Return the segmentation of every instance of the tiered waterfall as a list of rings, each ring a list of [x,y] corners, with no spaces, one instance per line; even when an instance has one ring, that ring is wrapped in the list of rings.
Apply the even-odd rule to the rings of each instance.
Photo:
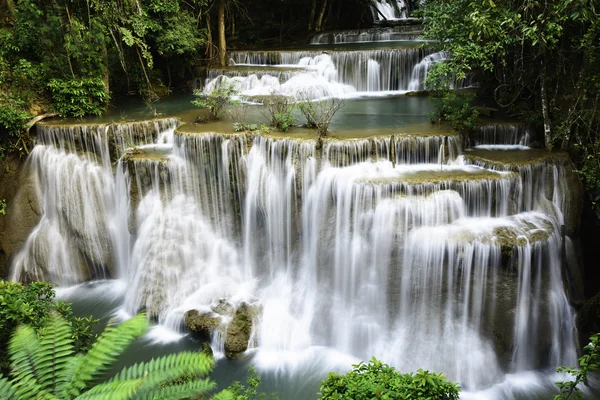
[[[574,315],[564,290],[565,261],[561,228],[568,221],[570,194],[565,184],[571,171],[568,157],[529,149],[529,130],[512,126],[485,126],[475,140],[476,150],[462,149],[463,141],[449,131],[443,134],[411,134],[401,131],[354,139],[333,137],[321,140],[252,133],[219,133],[177,129],[177,119],[158,119],[143,122],[62,126],[47,124],[38,127],[38,142],[28,160],[37,180],[42,217],[13,263],[12,279],[45,278],[65,286],[91,279],[116,279],[128,286],[120,308],[124,316],[143,310],[160,325],[183,334],[183,314],[192,308],[209,314],[216,306],[248,304],[255,310],[249,347],[266,362],[262,368],[286,369],[267,355],[284,360],[301,359],[316,349],[346,361],[377,357],[407,372],[421,368],[443,372],[461,384],[465,393],[484,390],[504,381],[507,374],[554,367],[575,362]],[[229,70],[211,74],[207,86],[214,85],[218,79],[238,79],[244,92],[265,94],[273,87],[288,95],[307,87],[319,96],[408,89],[416,66],[431,53],[422,48],[391,48],[330,52],[232,52],[235,64],[280,66],[278,77],[268,68],[263,75]],[[222,329],[214,329],[212,346],[217,355],[224,353]]]

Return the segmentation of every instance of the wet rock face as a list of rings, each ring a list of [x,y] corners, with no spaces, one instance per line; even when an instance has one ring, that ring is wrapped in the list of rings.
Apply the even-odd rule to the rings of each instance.
[[[235,312],[233,319],[227,327],[225,343],[225,355],[230,359],[235,359],[248,348],[248,345],[252,330],[252,310],[246,303],[242,303]]]
[[[35,180],[31,171],[22,159],[15,155],[9,155],[0,164],[0,200],[6,201],[7,207],[5,215],[0,215],[0,278],[8,275],[10,261],[21,248],[32,230],[38,223],[41,217],[41,213]]]

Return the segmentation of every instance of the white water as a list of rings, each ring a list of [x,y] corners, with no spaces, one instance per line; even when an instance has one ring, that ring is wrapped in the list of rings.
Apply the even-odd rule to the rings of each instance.
[[[58,183],[78,189],[57,193],[41,184],[46,221],[59,209],[79,224],[113,220],[112,214],[130,217],[103,234],[103,225],[85,225],[85,238],[79,251],[63,250],[64,257],[73,257],[98,242],[98,237],[110,237],[109,244],[127,237],[126,256],[111,248],[110,257],[127,288],[122,309],[128,316],[143,308],[169,330],[153,329],[152,340],[176,340],[183,313],[193,308],[208,310],[222,298],[235,305],[243,301],[262,306],[252,338],[262,360],[270,354],[294,355],[322,346],[358,360],[377,356],[405,371],[423,368],[444,372],[468,391],[483,390],[503,381],[506,371],[520,372],[574,362],[572,313],[562,289],[559,225],[562,207],[559,165],[553,181],[527,181],[534,173],[497,172],[470,165],[409,164],[432,157],[429,150],[395,139],[396,165],[391,162],[390,141],[329,141],[320,158],[313,142],[255,137],[249,151],[243,135],[175,135],[168,145],[140,147],[154,157],[139,156],[119,162],[116,175],[103,167],[102,157],[94,161],[48,144],[36,147],[31,160],[39,159],[38,152],[60,151],[53,158],[67,170],[86,170],[86,180],[70,181],[78,177],[40,164],[39,171],[54,172]],[[73,264],[52,262],[47,277],[65,276],[63,285],[86,279]],[[36,256],[32,246],[26,246],[18,260]],[[52,204],[82,205],[81,214]],[[134,185],[139,199],[137,207],[127,199]],[[509,255],[503,255],[504,240],[512,240]],[[88,177],[95,172],[106,181],[98,184]],[[17,260],[14,279],[25,270]],[[63,231],[59,237],[74,241],[73,235]],[[553,203],[554,215],[541,212]],[[74,135],[68,130],[63,130],[64,142]],[[34,233],[30,240],[49,242]],[[497,331],[505,332],[506,338],[498,340]],[[107,129],[87,133],[92,138]],[[213,346],[223,346],[217,334]],[[74,270],[61,270],[66,264]],[[509,351],[497,352],[508,345]]]
[[[335,51],[328,52],[314,51],[275,52],[265,51],[254,51],[250,52],[238,51],[230,53],[231,61],[236,66],[262,68],[266,66],[279,68],[283,71],[261,71],[253,72],[245,70],[210,71],[203,90],[207,94],[224,80],[234,82],[241,94],[248,96],[262,96],[276,93],[292,96],[308,96],[313,98],[330,97],[350,97],[360,95],[385,95],[402,93],[408,90],[419,90],[423,89],[414,79],[415,67],[430,52],[428,49],[409,48],[403,49]]]
[[[373,17],[375,21],[379,21],[384,20],[392,21],[407,18],[407,13],[406,6],[404,0],[374,0],[372,7]]]
[[[311,40],[312,45],[351,43],[380,42],[411,41],[422,40],[422,28],[418,26],[410,26],[406,27],[382,28],[374,28],[366,30],[338,31],[316,34]]]

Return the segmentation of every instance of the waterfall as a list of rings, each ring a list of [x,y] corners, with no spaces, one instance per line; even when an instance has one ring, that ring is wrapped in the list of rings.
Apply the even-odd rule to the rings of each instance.
[[[392,21],[400,19],[404,19],[407,17],[407,13],[406,6],[404,0],[374,0],[372,5],[373,19],[377,21],[385,20]]]
[[[300,352],[321,345],[358,358],[378,357],[406,371],[425,368],[444,372],[467,390],[479,390],[500,382],[507,370],[517,372],[572,362],[575,357],[571,310],[562,288],[560,224],[568,202],[560,186],[565,168],[559,158],[513,166],[483,160],[480,149],[458,157],[459,137],[398,135],[349,140],[326,139],[319,148],[316,141],[258,135],[173,132],[173,125],[142,128],[104,125],[61,128],[43,127],[30,161],[37,172],[44,215],[15,261],[13,279],[42,277],[66,284],[111,275],[127,283],[123,309],[129,314],[142,310],[162,324],[177,332],[188,309],[210,312],[221,304],[249,304],[261,311],[255,320],[251,343],[260,352]],[[212,340],[217,354],[223,354],[225,319]],[[120,144],[136,141],[153,143],[122,149]],[[439,165],[440,149],[445,153]],[[113,171],[112,160],[119,160]]]
[[[564,291],[561,229],[572,217],[569,181],[572,168],[566,155],[528,148],[533,133],[523,126],[508,124],[485,125],[471,138],[475,148],[462,150],[463,140],[456,134],[432,130],[418,134],[414,129],[333,135],[322,138],[263,132],[214,133],[208,125],[177,129],[180,122],[173,117],[128,123],[60,125],[42,124],[28,162],[37,185],[42,217],[13,261],[11,280],[47,279],[63,286],[94,279],[114,279],[127,289],[118,308],[122,317],[142,311],[169,332],[185,335],[184,315],[188,310],[222,315],[210,337],[217,358],[224,356],[232,311],[244,306],[253,309],[249,356],[261,368],[298,374],[300,361],[318,368],[375,356],[407,373],[421,368],[442,372],[468,392],[491,389],[513,374],[575,363],[574,315]],[[430,68],[448,55],[405,43],[380,46],[365,44],[278,51],[231,51],[231,67],[209,70],[203,89],[206,93],[224,81],[233,81],[244,96],[262,96],[276,92],[287,96],[334,97],[370,96],[424,89]],[[396,40],[412,35],[411,27],[323,33],[313,43],[336,43]],[[388,20],[406,18],[405,2],[377,0],[373,4]],[[458,88],[470,82],[451,82]],[[360,99],[355,105],[369,109]]]
[[[409,90],[410,83],[414,80],[413,76],[415,67],[431,51],[426,48],[399,48],[401,49],[336,51],[324,53],[319,51],[235,51],[230,54],[232,60],[236,65],[221,74],[218,70],[209,73],[203,90],[208,93],[223,80],[232,80],[243,95],[250,96],[261,96],[276,92],[286,95],[308,94],[312,97],[342,97],[364,92],[372,93]],[[276,71],[263,71],[268,66]]]
[[[525,126],[512,124],[504,124],[500,125],[481,125],[478,132],[472,139],[475,145],[489,144],[496,145],[518,145],[527,146],[530,144],[531,136],[529,129]]]
[[[423,31],[421,26],[397,26],[389,28],[373,28],[365,30],[336,31],[317,34],[311,38],[311,44],[315,45],[324,44],[358,43],[367,42],[407,41],[421,40]]]

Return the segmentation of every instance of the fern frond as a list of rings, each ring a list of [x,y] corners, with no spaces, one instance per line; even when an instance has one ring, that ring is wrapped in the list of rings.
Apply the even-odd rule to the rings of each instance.
[[[0,400],[9,400],[16,399],[16,389],[11,384],[8,379],[4,377],[0,379]]]
[[[16,329],[11,338],[8,345],[11,362],[12,374],[12,385],[15,390],[16,397],[25,399],[34,398],[42,389],[39,383],[39,373],[37,369],[35,357],[41,347],[37,336],[33,328],[23,325]]]
[[[58,386],[68,378],[64,376],[63,372],[67,364],[73,356],[73,351],[72,328],[63,318],[56,316],[49,321],[41,332],[39,341],[40,345],[39,351],[35,356],[36,366],[39,376],[39,383],[43,390],[55,393]]]
[[[83,392],[90,382],[104,373],[117,359],[130,344],[135,339],[143,334],[148,329],[148,323],[144,314],[140,314],[115,327],[107,327],[89,351],[80,361],[72,376],[72,380],[68,386],[67,391],[70,396],[76,397]]]
[[[212,358],[203,353],[197,352],[183,352],[172,354],[155,359],[148,362],[139,363],[124,369],[108,381],[135,379],[151,376],[155,374],[166,374],[175,377],[185,374],[193,374],[199,376],[207,375],[212,369],[214,365]]]
[[[136,380],[129,380],[109,382],[98,385],[87,392],[78,397],[77,400],[125,400],[132,399],[136,394],[140,387],[143,383],[143,379],[138,379]]]
[[[55,393],[59,399],[65,399],[70,398],[69,393],[69,386],[73,379],[74,374],[84,356],[83,354],[76,354],[70,358],[64,365],[61,375],[61,379],[57,382]]]
[[[152,390],[145,393],[139,393],[137,398],[141,400],[169,400],[188,399],[196,395],[208,393],[215,388],[216,384],[209,379],[204,379],[200,380],[196,380],[177,385],[169,386],[162,388],[163,389]]]

